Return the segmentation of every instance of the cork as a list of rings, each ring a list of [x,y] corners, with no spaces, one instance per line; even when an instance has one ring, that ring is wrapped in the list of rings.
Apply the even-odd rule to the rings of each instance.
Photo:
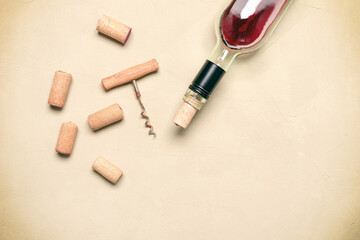
[[[61,154],[65,155],[69,155],[73,152],[72,151],[75,141],[78,129],[78,127],[75,123],[71,122],[65,122],[67,123],[62,123],[62,124],[61,128],[56,147],[56,151]]]
[[[88,121],[90,126],[93,130],[97,130],[123,119],[124,115],[122,108],[118,104],[114,104],[101,110],[95,113],[88,116]]]
[[[183,102],[180,106],[173,119],[173,121],[176,125],[181,127],[185,129],[189,124],[196,113],[197,111],[198,110],[191,105],[186,102]]]
[[[56,71],[54,76],[52,85],[50,93],[48,100],[49,105],[61,108],[64,106],[69,90],[70,84],[72,79],[72,75],[59,70],[57,71]]]
[[[94,161],[94,162],[92,166],[93,170],[94,170],[101,175],[106,179],[112,183],[115,184],[123,173],[122,170],[115,165],[109,161],[100,156]]]
[[[108,90],[115,87],[129,82],[137,79],[152,72],[158,71],[159,67],[158,62],[154,59],[153,59],[149,61],[132,67],[124,70],[111,76],[102,79],[102,84],[105,90]]]
[[[132,28],[120,22],[116,21],[116,20],[105,15],[103,15],[98,21],[97,25],[96,30],[103,34],[108,36],[124,44],[126,43],[129,37],[132,30]]]

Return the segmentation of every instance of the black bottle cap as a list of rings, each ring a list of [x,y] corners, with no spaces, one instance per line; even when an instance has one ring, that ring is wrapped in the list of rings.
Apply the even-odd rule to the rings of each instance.
[[[222,69],[222,68],[208,60],[207,60],[189,87],[191,90],[199,94],[205,98],[206,99],[208,99],[210,95],[226,71]]]

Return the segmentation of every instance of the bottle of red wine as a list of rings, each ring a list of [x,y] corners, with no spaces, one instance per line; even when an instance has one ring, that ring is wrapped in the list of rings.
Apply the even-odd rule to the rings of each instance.
[[[225,9],[219,15],[215,24],[215,31],[217,38],[217,44],[209,57],[198,74],[190,85],[184,96],[182,104],[178,110],[173,120],[176,125],[186,128],[191,121],[196,112],[202,108],[210,96],[217,84],[229,68],[234,60],[239,55],[249,53],[256,50],[264,44],[273,31],[293,0],[232,0],[227,2]]]

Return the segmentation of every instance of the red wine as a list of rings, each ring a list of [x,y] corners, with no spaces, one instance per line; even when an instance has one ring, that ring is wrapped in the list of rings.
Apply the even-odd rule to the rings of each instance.
[[[251,47],[260,42],[284,5],[288,0],[233,0],[229,7],[224,12],[221,19],[221,32],[224,43],[229,47],[234,49],[247,48]]]

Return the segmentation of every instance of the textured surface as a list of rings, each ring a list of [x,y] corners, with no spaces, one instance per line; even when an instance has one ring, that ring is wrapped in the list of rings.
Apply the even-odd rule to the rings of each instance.
[[[66,73],[59,70],[55,72],[51,89],[49,96],[48,103],[52,106],[53,106],[61,108],[64,106],[69,90],[72,78],[71,74]]]
[[[70,122],[66,122],[61,125],[61,127],[58,139],[56,146],[56,151],[59,153],[66,155],[70,155],[72,152],[73,147],[75,142],[78,129],[78,126],[74,123]]]
[[[112,105],[101,110],[88,116],[88,121],[90,126],[93,130],[97,130],[116,122],[120,121],[124,118],[124,114],[122,109],[119,104],[112,104]]]
[[[191,124],[185,131],[180,131],[171,121],[189,84],[198,72],[215,43],[213,18],[221,4],[219,0],[107,0],[32,0],[0,0],[0,106],[2,115],[0,122],[0,240],[7,240],[115,240],[183,240],[188,239],[225,240],[358,240],[360,224],[360,47],[359,1],[317,0],[296,0],[266,46],[253,55],[236,60],[203,109],[197,113]],[[161,66],[160,71],[138,82],[144,103],[157,133],[157,139],[148,136],[132,84],[128,84],[106,92],[100,82],[102,78],[155,57]],[[56,112],[46,104],[54,73],[58,69],[71,73],[73,79],[65,108]],[[133,27],[133,32],[125,46],[98,33],[95,28],[98,19],[104,13]],[[127,116],[122,122],[95,132],[88,126],[87,115],[114,103],[119,102]],[[62,158],[54,151],[61,123],[70,120],[76,122],[80,129],[70,158]],[[96,156],[104,156],[125,172],[115,186],[103,180],[90,168]]]
[[[94,162],[92,166],[93,169],[109,181],[115,184],[123,173],[121,169],[120,169],[115,165],[102,157],[98,157]]]
[[[105,15],[103,15],[98,21],[96,28],[98,31],[124,44],[125,44],[128,39],[131,32],[131,28],[122,23],[119,22],[114,19],[109,17]]]
[[[173,117],[173,122],[177,125],[183,128],[187,128],[187,127],[193,118],[197,111],[198,110],[191,105],[183,101],[175,114],[174,119]]]
[[[138,79],[146,75],[155,71],[158,71],[159,67],[158,62],[154,59],[151,60],[146,62],[126,69],[111,76],[102,79],[102,82],[104,89],[108,90],[117,86],[130,82],[130,81]]]

